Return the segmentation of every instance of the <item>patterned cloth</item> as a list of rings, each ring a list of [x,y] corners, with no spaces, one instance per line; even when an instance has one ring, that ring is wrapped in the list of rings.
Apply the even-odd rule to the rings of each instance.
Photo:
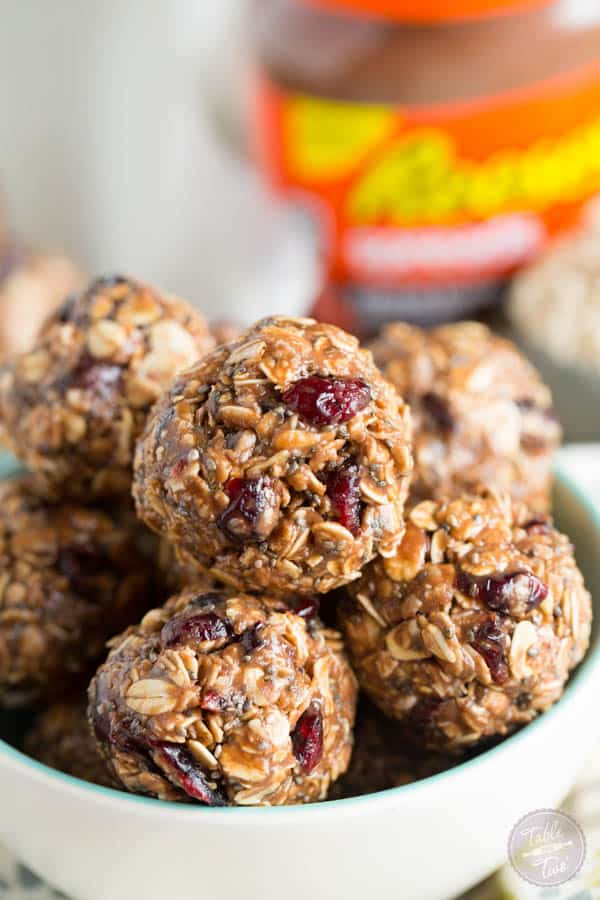
[[[517,876],[508,864],[485,884],[471,892],[465,900],[600,900],[600,746],[591,755],[582,777],[565,805],[565,809],[574,816],[584,830],[587,843],[587,857],[579,876],[561,888],[549,890],[532,887]],[[68,900],[65,895],[44,884],[38,877],[0,846],[0,900]],[[561,450],[560,465],[570,478],[581,486],[587,495],[595,498],[600,506],[600,444],[596,445],[572,446]]]
[[[68,900],[63,893],[54,890],[45,884],[29,869],[17,861],[7,850],[0,846],[0,900],[62,900]]]

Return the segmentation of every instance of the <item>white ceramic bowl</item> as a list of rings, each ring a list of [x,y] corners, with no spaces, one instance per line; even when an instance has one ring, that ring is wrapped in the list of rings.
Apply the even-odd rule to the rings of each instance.
[[[197,898],[284,900],[362,900],[366,897],[445,900],[474,884],[505,861],[507,839],[512,825],[529,810],[558,805],[567,793],[600,730],[597,701],[600,678],[600,640],[596,626],[591,650],[556,707],[497,747],[449,771],[417,783],[360,798],[300,807],[265,809],[213,809],[164,803],[92,786],[39,765],[0,740],[0,837],[36,872],[77,900],[191,900]],[[590,589],[600,599],[600,519],[584,498],[559,475],[555,494],[558,526],[572,536]],[[9,716],[0,719],[0,736],[8,734]]]

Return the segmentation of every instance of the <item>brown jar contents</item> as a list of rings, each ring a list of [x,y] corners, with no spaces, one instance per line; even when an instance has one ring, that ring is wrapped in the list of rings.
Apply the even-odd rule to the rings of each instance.
[[[600,128],[597,111],[600,93],[600,6],[593,12],[580,0],[561,2],[523,0],[461,0],[457,2],[405,0],[253,0],[252,27],[260,73],[257,92],[255,140],[264,172],[279,194],[305,207],[315,218],[328,275],[341,291],[346,313],[351,312],[357,330],[371,331],[393,317],[428,322],[459,318],[495,301],[507,276],[542,249],[552,237],[575,226],[597,188],[597,162],[585,147],[587,139]],[[566,151],[574,153],[575,170],[563,164]]]

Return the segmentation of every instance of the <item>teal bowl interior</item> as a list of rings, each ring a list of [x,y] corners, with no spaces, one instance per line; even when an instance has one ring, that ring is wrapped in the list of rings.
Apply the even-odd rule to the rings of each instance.
[[[600,564],[600,512],[585,494],[562,473],[559,466],[556,472],[554,491],[554,513],[556,526],[563,532],[569,535],[575,547],[578,562],[594,601],[594,619],[590,649],[585,659],[571,678],[565,692],[565,696],[576,689],[580,679],[600,677]],[[67,783],[74,783],[92,792],[115,794],[111,789],[95,786],[55,771],[24,755],[20,750],[24,734],[32,722],[33,714],[27,710],[0,711],[0,765],[3,753],[17,757],[30,766]],[[545,717],[555,715],[563,700],[554,708],[514,735],[445,772],[434,775],[425,781],[442,779],[449,776],[454,777],[460,770],[473,765],[490,754],[501,752],[506,743],[520,740],[529,729],[536,728]],[[9,478],[19,471],[19,465],[12,457],[0,452],[0,478]],[[146,804],[156,804],[162,801],[120,793],[120,797],[131,802]],[[387,793],[418,789],[419,782],[383,791]],[[332,804],[368,801],[368,796],[333,800]],[[259,810],[263,815],[267,810]]]

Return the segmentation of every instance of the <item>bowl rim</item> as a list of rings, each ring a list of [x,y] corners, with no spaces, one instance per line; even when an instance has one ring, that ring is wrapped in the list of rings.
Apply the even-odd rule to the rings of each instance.
[[[474,769],[489,764],[502,755],[513,751],[532,734],[545,727],[545,723],[556,718],[570,701],[572,694],[583,681],[589,682],[600,669],[600,633],[573,677],[568,682],[563,696],[555,705],[524,727],[496,745],[451,768],[411,783],[368,794],[303,805],[263,807],[212,807],[161,800],[94,784],[52,768],[28,755],[0,738],[0,766],[3,758],[27,770],[38,779],[105,803],[123,805],[131,812],[148,813],[155,812],[179,818],[209,816],[214,819],[224,817],[229,825],[233,825],[232,819],[250,818],[273,822],[273,817],[294,817],[320,815],[341,811],[347,814],[378,805],[394,803],[412,793],[429,789],[443,783],[447,785]],[[564,487],[591,519],[600,539],[600,510],[577,483],[557,464],[554,475],[556,482]]]

